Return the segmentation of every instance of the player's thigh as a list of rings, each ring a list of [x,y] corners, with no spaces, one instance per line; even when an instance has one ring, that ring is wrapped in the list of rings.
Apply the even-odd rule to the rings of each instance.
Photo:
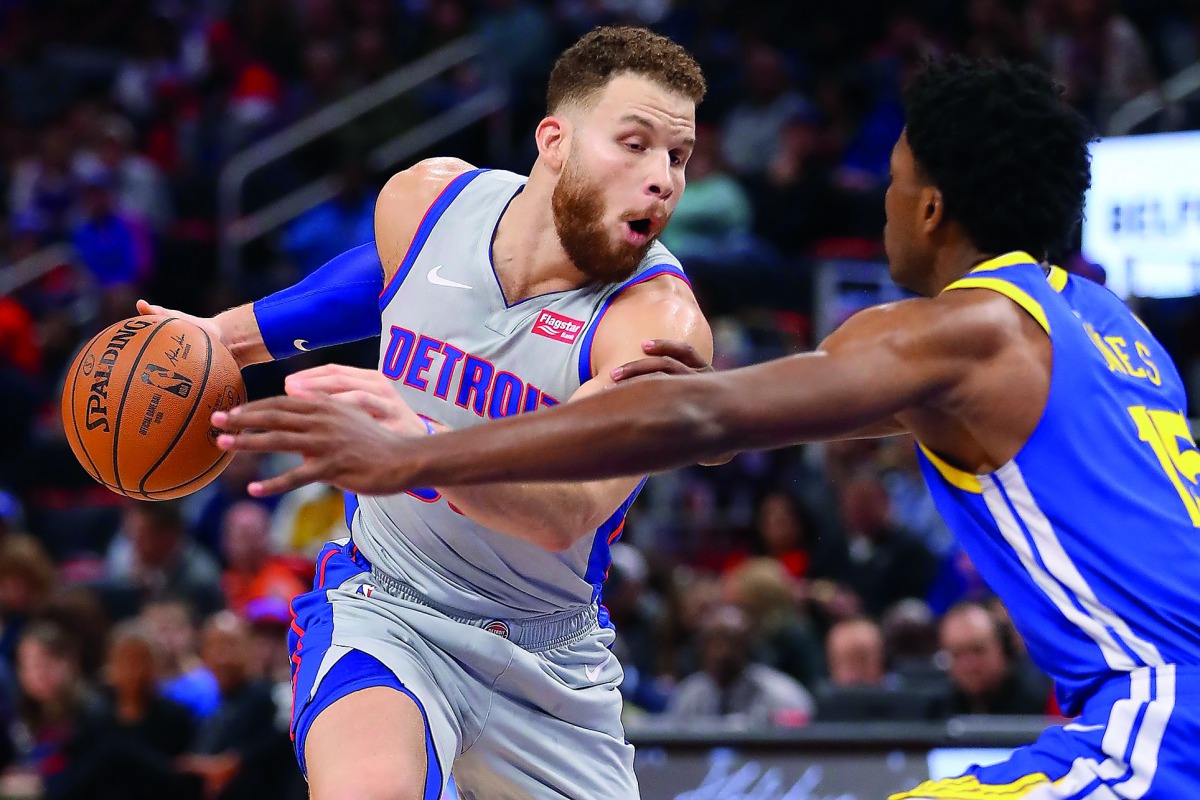
[[[410,695],[391,687],[378,686],[363,689],[336,700],[316,717],[307,733],[304,749],[312,800],[426,800],[431,768],[427,744],[427,727],[421,710]],[[437,793],[442,788],[437,779]]]
[[[622,677],[621,666],[604,645],[610,640],[599,634],[540,655],[519,652],[495,687],[492,709],[482,733],[455,763],[454,776],[459,795],[466,800],[635,800],[640,796],[633,767],[634,749],[625,739],[621,718],[621,699],[618,687]]]

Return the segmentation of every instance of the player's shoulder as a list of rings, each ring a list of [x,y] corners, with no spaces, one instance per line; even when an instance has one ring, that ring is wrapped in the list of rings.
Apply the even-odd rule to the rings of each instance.
[[[429,158],[416,163],[392,176],[380,191],[375,208],[375,234],[377,250],[384,267],[385,279],[390,279],[393,272],[400,264],[427,210],[455,178],[475,168],[467,162],[456,158]]]
[[[601,318],[596,331],[596,349],[602,353],[624,354],[648,339],[671,339],[688,342],[707,358],[712,354],[712,336],[711,329],[689,284],[676,269],[647,270],[613,297],[609,308]]]
[[[458,176],[476,168],[462,159],[447,157],[437,157],[422,160],[395,174],[386,182],[379,195],[379,204],[397,205],[407,208],[416,207],[423,211],[420,201],[424,199],[430,203]]]

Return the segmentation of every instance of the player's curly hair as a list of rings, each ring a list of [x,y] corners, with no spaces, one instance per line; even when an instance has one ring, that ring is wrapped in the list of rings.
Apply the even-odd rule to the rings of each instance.
[[[643,28],[626,26],[616,27],[597,27],[582,37],[558,57],[551,71],[547,93],[547,112],[557,114],[565,104],[583,103],[615,77],[622,74],[631,74],[647,78],[699,104],[706,93],[706,84],[699,65],[687,50],[666,37]]]
[[[1033,66],[953,57],[926,64],[905,92],[908,143],[919,167],[943,195],[946,215],[960,223],[975,246],[984,252],[1000,253],[1020,249],[1042,259],[1060,255],[1068,247],[1081,220],[1085,192],[1090,184],[1089,142],[1094,138],[1090,124],[1062,99],[1062,89],[1045,72]]]

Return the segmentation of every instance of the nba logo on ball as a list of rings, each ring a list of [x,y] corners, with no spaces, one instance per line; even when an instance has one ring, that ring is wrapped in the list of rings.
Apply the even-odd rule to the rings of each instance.
[[[506,639],[509,639],[510,631],[506,623],[500,620],[494,620],[484,624],[484,630]]]

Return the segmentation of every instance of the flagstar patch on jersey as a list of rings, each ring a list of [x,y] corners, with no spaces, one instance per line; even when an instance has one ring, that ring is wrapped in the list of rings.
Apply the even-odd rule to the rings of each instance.
[[[561,315],[549,310],[543,310],[534,324],[532,329],[532,333],[569,344],[573,344],[584,327],[584,322]]]

